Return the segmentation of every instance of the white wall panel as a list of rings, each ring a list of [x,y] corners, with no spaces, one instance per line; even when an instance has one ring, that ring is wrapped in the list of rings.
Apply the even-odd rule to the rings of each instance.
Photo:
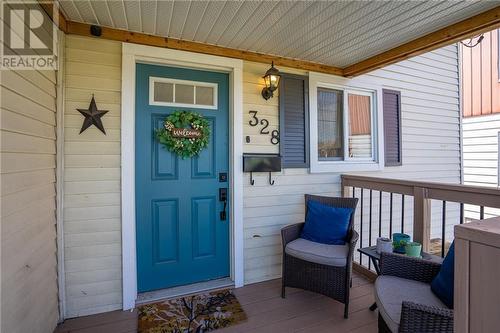
[[[463,140],[464,150],[463,154],[464,166],[464,184],[497,188],[500,186],[499,160],[500,138],[500,113],[491,115],[475,117],[468,117],[463,119]],[[480,208],[477,206],[465,205],[465,218],[480,219]],[[500,216],[500,209],[485,208],[485,218]]]
[[[2,69],[0,75],[0,113],[1,189],[0,193],[1,209],[0,218],[1,242],[1,315],[0,332],[18,333],[31,332],[36,333],[53,332],[59,317],[58,299],[56,241],[56,174],[56,71],[21,70],[17,71]]]
[[[121,239],[120,216],[120,130],[121,52],[121,43],[73,36],[66,37],[65,110],[64,205],[63,216],[64,220],[66,297],[66,316],[69,318],[117,309],[121,308]],[[83,118],[76,108],[88,108],[93,93],[98,108],[110,111],[101,119],[106,130],[106,136],[93,126],[79,134]]]

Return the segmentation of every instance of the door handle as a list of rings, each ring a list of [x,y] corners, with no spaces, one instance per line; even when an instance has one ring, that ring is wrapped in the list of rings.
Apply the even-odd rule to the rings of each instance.
[[[219,188],[219,201],[223,202],[223,209],[220,213],[220,219],[221,221],[225,221],[227,219],[227,215],[226,211],[227,207],[227,188]]]
[[[219,201],[223,202],[226,201],[227,201],[227,188],[219,188]]]
[[[225,221],[227,218],[226,210],[227,206],[227,201],[224,201],[223,204],[223,209],[220,213],[220,219],[221,221]]]

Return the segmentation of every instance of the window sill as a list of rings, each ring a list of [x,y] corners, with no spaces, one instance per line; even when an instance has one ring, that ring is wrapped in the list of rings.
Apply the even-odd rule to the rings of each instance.
[[[310,168],[310,173],[328,173],[351,172],[376,171],[383,170],[383,164],[378,162],[370,161],[317,161],[316,163],[312,162]]]

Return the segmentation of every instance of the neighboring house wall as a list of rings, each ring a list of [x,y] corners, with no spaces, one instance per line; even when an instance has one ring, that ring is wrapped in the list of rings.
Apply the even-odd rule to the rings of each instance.
[[[484,34],[484,38],[480,44],[472,48],[469,48],[462,45],[460,46],[462,57],[462,93],[463,113],[464,117],[468,117],[500,113],[500,83],[499,60],[499,30],[494,30]]]
[[[500,137],[500,113],[486,116],[463,118],[463,160],[464,184],[469,185],[492,187],[500,188],[499,159]],[[465,217],[479,219],[479,207],[475,206],[465,205]],[[497,216],[500,216],[500,209],[485,208],[485,218]],[[500,91],[496,93],[500,94]]]
[[[56,71],[22,70],[18,71],[0,70],[1,131],[1,225],[1,323],[0,331],[12,333],[39,332],[52,332],[57,324],[58,316],[57,263],[56,254],[56,192],[55,179],[56,157]]]
[[[74,316],[115,309],[121,307],[120,172],[120,44],[115,42],[67,35],[65,132],[66,147],[65,160],[65,239],[67,315]],[[451,46],[374,72],[369,76],[388,89],[402,90],[403,146],[403,167],[387,167],[384,171],[370,174],[387,177],[460,183],[460,157],[457,46]],[[340,195],[340,173],[310,174],[307,169],[286,169],[273,175],[276,185],[268,186],[267,174],[255,174],[256,186],[250,186],[248,174],[244,180],[244,228],[245,284],[280,277],[281,245],[279,230],[286,224],[304,221],[303,193]],[[248,124],[250,117],[247,111],[256,110],[270,122],[268,130],[278,129],[278,95],[266,102],[261,95],[263,84],[262,76],[270,65],[245,62],[243,77],[243,108],[244,136],[250,136],[250,144],[244,144],[244,152],[279,153],[279,145],[270,144],[270,136],[257,134],[262,126],[253,127]],[[104,136],[93,127],[78,136],[82,118],[74,108],[87,108],[93,92],[98,106],[111,111],[102,118],[108,135]],[[433,211],[433,235],[440,235],[440,206],[437,202]],[[405,228],[411,232],[411,198],[407,198]],[[450,225],[455,223],[456,209],[450,205],[448,215]],[[373,217],[377,216],[377,193],[374,192],[374,204]],[[278,68],[283,71],[298,74],[307,74],[297,70]],[[395,202],[394,213],[400,220]],[[368,199],[364,211],[368,212]],[[369,244],[366,237],[363,244]]]
[[[499,174],[498,165],[500,122],[500,100],[499,41],[499,30],[494,30],[484,34],[484,39],[480,44],[472,48],[461,46],[460,50],[462,57],[462,76],[461,80],[462,88],[463,116],[463,162],[464,184],[471,185],[493,187],[499,187]],[[466,218],[480,218],[478,206],[465,205],[465,214]],[[500,216],[500,209],[485,208],[485,217]]]
[[[121,43],[112,41],[86,38],[66,35],[64,140],[65,144],[64,169],[64,237],[66,293],[66,317],[73,317],[122,308],[120,191],[120,155]],[[110,111],[101,118],[107,135],[102,134],[94,125],[79,135],[84,117],[75,109],[79,108],[88,109],[93,93],[98,109]]]
[[[464,183],[478,186],[499,187],[498,168],[498,162],[500,126],[500,114],[493,115],[467,118],[463,120],[463,140],[464,162]]]

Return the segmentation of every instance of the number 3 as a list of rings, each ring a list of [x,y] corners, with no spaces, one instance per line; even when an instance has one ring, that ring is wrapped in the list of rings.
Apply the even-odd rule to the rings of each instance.
[[[258,125],[259,123],[259,121],[257,117],[256,116],[258,112],[259,111],[249,111],[249,114],[252,114],[252,118],[249,122],[249,125],[253,127]],[[253,119],[254,121],[254,122],[252,121]]]

